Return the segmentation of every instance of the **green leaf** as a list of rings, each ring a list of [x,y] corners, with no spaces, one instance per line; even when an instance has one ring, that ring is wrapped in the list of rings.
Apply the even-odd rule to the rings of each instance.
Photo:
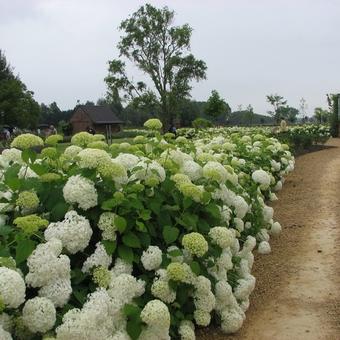
[[[183,208],[186,209],[187,209],[192,205],[193,201],[188,197],[184,197],[183,202]]]
[[[183,254],[181,250],[179,249],[175,249],[170,251],[169,250],[168,254],[173,257],[175,257],[182,256]]]
[[[116,241],[103,240],[100,242],[102,242],[108,255],[112,255],[113,254],[115,250],[117,245]]]
[[[146,221],[150,220],[151,216],[151,211],[146,209],[144,210],[142,210],[139,214],[140,218],[144,220],[145,221]]]
[[[136,221],[136,225],[137,227],[136,229],[141,232],[147,232],[147,229],[144,223],[140,221]]]
[[[200,271],[201,271],[199,263],[195,261],[193,261],[192,263],[191,261],[190,267],[194,274],[196,274],[198,276],[200,275]]]
[[[16,252],[16,260],[17,264],[19,264],[25,261],[31,254],[35,248],[36,244],[35,242],[29,239],[23,239],[17,241]]]
[[[129,247],[134,248],[140,248],[141,246],[140,240],[139,239],[136,234],[132,233],[134,232],[130,232],[126,234],[125,233],[122,239],[124,244]]]
[[[73,294],[79,303],[83,305],[85,303],[86,299],[86,291],[85,291],[81,289],[77,289],[79,290],[74,289],[73,292]]]
[[[142,321],[139,319],[131,319],[133,320],[128,320],[126,326],[126,330],[128,334],[131,338],[133,340],[137,340],[142,331]]]
[[[67,212],[69,208],[69,206],[67,203],[63,202],[59,202],[52,208],[51,213],[51,214],[54,220],[60,220],[64,217]]]
[[[21,157],[23,161],[27,164],[29,163],[29,160],[32,164],[36,160],[37,156],[36,152],[31,149],[26,149],[22,151]]]
[[[20,170],[21,166],[17,164],[16,165],[10,166],[7,170],[4,175],[4,182],[8,187],[14,191],[18,190],[20,188],[21,184],[21,182],[19,178],[18,179],[18,174]]]
[[[110,211],[115,207],[117,202],[116,203],[116,199],[112,198],[102,202],[101,207],[103,210]]]
[[[0,226],[0,236],[4,236],[10,234],[11,232],[12,230],[13,232],[13,227],[6,225],[2,225],[4,226]]]
[[[162,233],[164,239],[166,243],[166,244],[170,244],[175,242],[177,239],[179,235],[179,231],[180,232],[178,228],[169,226],[164,226]]]
[[[81,268],[76,268],[72,270],[71,273],[72,284],[76,284],[77,285],[83,281],[88,275],[83,273],[80,269]]]
[[[123,312],[125,316],[129,317],[133,317],[138,318],[136,317],[140,316],[141,310],[141,308],[135,305],[130,304],[126,304],[123,308]]]
[[[217,219],[220,219],[221,217],[220,211],[218,207],[219,206],[213,203],[209,203],[211,204],[208,204],[205,208],[206,211],[213,217]]]
[[[127,224],[126,219],[120,216],[115,216],[114,221],[114,223],[120,233],[122,234],[125,230],[127,226]]]
[[[48,168],[41,164],[30,164],[29,166],[36,174],[40,176],[48,172]]]
[[[130,248],[124,245],[119,245],[118,248],[118,253],[119,257],[126,261],[126,262],[131,263],[133,262],[134,257],[133,250]]]
[[[198,223],[198,230],[199,232],[204,234],[209,232],[211,228],[209,224],[204,219],[200,219]]]
[[[149,206],[152,211],[157,215],[161,214],[160,213],[161,206],[161,202],[158,200],[153,200],[151,201],[150,201],[148,206]]]
[[[147,233],[141,233],[139,236],[139,238],[143,247],[145,248],[149,247],[149,246],[151,243],[151,238],[149,234]]]

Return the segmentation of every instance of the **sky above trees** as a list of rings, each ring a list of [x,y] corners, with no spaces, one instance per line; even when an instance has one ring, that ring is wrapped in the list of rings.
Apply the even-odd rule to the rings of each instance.
[[[187,23],[194,28],[191,44],[193,54],[207,63],[207,79],[193,85],[192,98],[198,100],[207,100],[212,89],[216,89],[235,111],[241,103],[244,109],[251,103],[256,113],[264,113],[270,109],[270,104],[266,102],[266,94],[278,93],[288,100],[288,104],[298,108],[301,96],[307,100],[309,116],[316,106],[327,107],[325,93],[340,92],[339,74],[340,70],[340,2],[336,0],[275,0],[238,0],[219,0],[150,1],[155,6],[168,6],[176,12],[175,25]],[[47,103],[55,101],[64,109],[75,106],[77,101],[95,100],[105,94],[106,90],[104,79],[107,74],[108,61],[118,56],[116,45],[119,40],[118,25],[138,8],[145,1],[79,0],[12,0],[0,2],[0,48],[4,50],[7,58],[28,88],[34,91],[36,100]],[[139,72],[131,67],[130,71],[139,77]]]

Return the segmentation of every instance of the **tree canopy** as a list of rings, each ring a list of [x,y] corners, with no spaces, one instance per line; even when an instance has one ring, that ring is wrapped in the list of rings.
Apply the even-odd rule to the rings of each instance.
[[[34,100],[32,91],[27,90],[25,84],[20,80],[19,76],[14,75],[13,68],[9,65],[3,52],[0,49],[0,124],[7,124],[24,128],[31,127],[35,127],[38,121],[40,111],[39,104]]]
[[[189,51],[192,28],[187,24],[180,26],[173,26],[175,13],[167,7],[159,8],[147,4],[142,6],[128,18],[122,22],[119,28],[123,33],[117,47],[119,51],[119,59],[109,60],[109,73],[105,80],[107,84],[109,95],[117,90],[125,100],[134,101],[136,105],[143,105],[143,102],[153,100],[152,106],[157,106],[159,115],[165,125],[172,124],[177,112],[178,103],[183,99],[190,97],[190,92],[192,88],[191,81],[205,79],[207,66],[204,61],[196,59]],[[125,60],[129,60],[146,75],[151,86],[141,80],[136,81],[127,74]]]
[[[224,99],[220,97],[219,93],[215,90],[213,90],[210,97],[209,97],[205,106],[205,112],[207,116],[211,117],[215,120],[219,119],[221,121],[225,122],[227,118],[230,114],[231,110],[229,106],[225,101]]]

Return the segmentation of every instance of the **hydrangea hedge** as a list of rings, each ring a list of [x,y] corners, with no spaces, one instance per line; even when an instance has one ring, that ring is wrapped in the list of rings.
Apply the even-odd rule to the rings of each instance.
[[[280,233],[281,225],[273,220],[273,209],[266,205],[267,200],[277,200],[275,192],[281,189],[284,175],[294,168],[294,160],[287,146],[254,130],[234,133],[223,130],[213,134],[207,131],[197,139],[190,140],[170,134],[160,135],[161,122],[152,119],[144,125],[153,132],[153,137],[137,136],[132,144],[127,143],[107,145],[101,136],[93,136],[85,132],[75,135],[70,146],[61,154],[53,145],[56,140],[49,140],[39,155],[31,148],[44,142],[34,135],[19,136],[12,143],[13,148],[4,151],[0,157],[1,175],[0,256],[0,339],[56,339],[60,340],[135,339],[160,339],[179,338],[187,340],[195,338],[195,327],[206,327],[212,322],[220,326],[225,333],[233,333],[242,326],[256,280],[251,274],[256,244],[259,253],[270,253],[269,236]]]

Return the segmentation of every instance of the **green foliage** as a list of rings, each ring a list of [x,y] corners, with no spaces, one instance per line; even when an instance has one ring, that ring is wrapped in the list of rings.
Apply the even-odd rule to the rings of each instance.
[[[192,126],[197,129],[202,129],[210,127],[214,126],[213,125],[209,120],[202,118],[197,118],[192,122]]]
[[[223,121],[225,121],[230,113],[231,113],[231,110],[229,106],[225,101],[224,99],[220,97],[219,93],[215,90],[213,90],[205,106],[205,114],[214,119],[220,118]]]
[[[27,90],[26,85],[20,80],[19,76],[15,76],[12,69],[8,63],[3,52],[0,49],[0,120],[0,124],[7,124],[24,128],[31,127],[31,128],[35,127],[39,119],[40,109],[38,103],[34,100],[32,91]]]

